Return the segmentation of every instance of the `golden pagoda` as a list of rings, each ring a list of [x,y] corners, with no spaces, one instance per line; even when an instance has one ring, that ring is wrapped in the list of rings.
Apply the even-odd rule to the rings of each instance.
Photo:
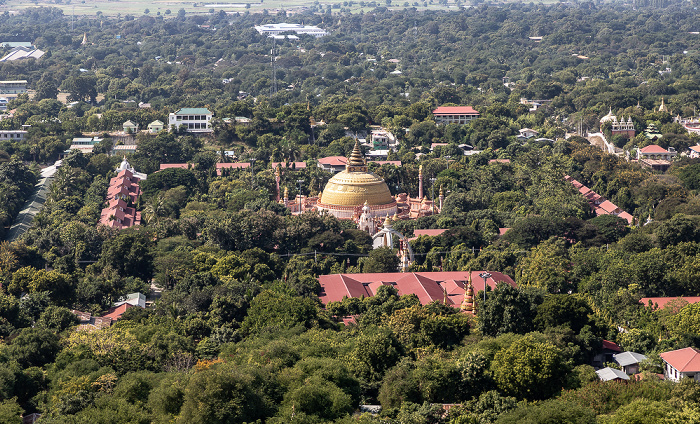
[[[473,295],[473,288],[471,278],[471,270],[469,274],[469,279],[467,285],[467,289],[462,303],[460,309],[466,313],[474,315],[475,313]]]
[[[369,207],[371,217],[390,215],[396,214],[398,210],[396,201],[392,196],[383,178],[369,171],[360,149],[359,142],[356,141],[354,148],[347,162],[345,170],[340,172],[331,178],[324,189],[316,206],[319,211],[327,211],[339,219],[353,219],[358,211],[366,202]]]

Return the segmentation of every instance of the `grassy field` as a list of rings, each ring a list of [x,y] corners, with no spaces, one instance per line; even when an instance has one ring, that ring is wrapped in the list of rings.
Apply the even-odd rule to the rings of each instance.
[[[43,1],[32,2],[24,0],[8,0],[5,5],[0,6],[0,11],[16,12],[26,8],[41,6],[61,8],[67,16],[74,13],[77,17],[82,15],[93,16],[101,12],[104,16],[130,15],[143,15],[147,9],[150,16],[162,15],[169,17],[175,16],[180,9],[184,9],[188,14],[206,14],[213,10],[217,12],[223,10],[229,13],[250,11],[251,13],[260,12],[266,9],[271,13],[284,9],[291,13],[312,5],[315,0],[265,0],[248,3],[250,7],[244,2],[217,1],[213,0],[209,1],[159,0],[152,1],[138,0],[120,0],[116,1],[96,0],[74,0],[66,5],[66,0],[62,3],[47,2]],[[347,0],[322,0],[321,5],[339,5],[356,13],[373,10],[374,6],[360,6],[359,1],[355,0],[353,6],[347,6]],[[428,4],[426,8],[421,0],[418,10],[457,10],[458,8],[454,0],[450,0],[447,5],[438,5],[437,0],[433,0],[433,4]],[[403,8],[406,2],[393,0],[389,8]],[[385,1],[377,1],[378,5],[386,6]],[[415,0],[407,2],[412,5]],[[334,12],[341,9],[333,9]]]

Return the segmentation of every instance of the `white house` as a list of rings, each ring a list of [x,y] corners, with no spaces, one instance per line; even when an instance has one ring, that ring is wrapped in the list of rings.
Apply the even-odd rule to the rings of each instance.
[[[17,141],[24,140],[28,132],[23,130],[0,130],[0,139],[5,140],[9,139],[10,140]]]
[[[254,27],[260,34],[277,35],[287,32],[293,32],[297,34],[307,34],[316,37],[321,37],[329,34],[328,32],[316,26],[312,26],[299,24],[280,23],[278,24],[269,24],[254,26]]]
[[[524,128],[519,130],[519,134],[525,138],[528,139],[532,137],[536,137],[539,134],[538,131],[528,128]]]
[[[132,134],[138,132],[138,124],[137,124],[130,120],[127,120],[127,121],[123,123],[123,132],[128,133]]]
[[[186,128],[187,132],[200,133],[208,133],[213,131],[211,127],[211,120],[214,114],[206,108],[182,108],[175,112],[169,114],[168,121],[168,128],[178,130],[183,124]]]
[[[373,149],[378,150],[385,150],[396,145],[396,139],[394,135],[390,132],[386,130],[382,129],[375,129],[370,132],[370,140]]]
[[[8,81],[0,81],[0,94],[21,94],[27,92],[27,80],[12,80]]]
[[[700,381],[700,351],[692,347],[688,347],[682,349],[661,353],[660,356],[664,363],[664,375],[667,380],[678,382],[682,378],[693,378],[697,381]]]

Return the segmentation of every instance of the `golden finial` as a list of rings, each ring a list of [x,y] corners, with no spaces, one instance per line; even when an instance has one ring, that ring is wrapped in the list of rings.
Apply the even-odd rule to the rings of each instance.
[[[391,218],[390,218],[388,214],[387,213],[384,223],[384,228],[390,228],[392,224]]]
[[[288,187],[285,187],[284,192],[284,198],[288,198]]]
[[[443,185],[441,185],[440,188],[439,192],[439,196],[444,196]]]
[[[362,167],[366,165],[364,158],[363,158],[359,143],[357,139],[352,152],[348,159],[347,166],[350,167]]]

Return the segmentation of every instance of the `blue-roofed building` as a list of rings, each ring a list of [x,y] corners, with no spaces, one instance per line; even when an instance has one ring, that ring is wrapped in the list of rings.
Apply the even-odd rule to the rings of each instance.
[[[178,129],[184,126],[188,132],[197,133],[207,133],[212,132],[211,121],[213,113],[206,108],[182,108],[177,111],[169,114],[168,121],[168,127],[171,129]]]

